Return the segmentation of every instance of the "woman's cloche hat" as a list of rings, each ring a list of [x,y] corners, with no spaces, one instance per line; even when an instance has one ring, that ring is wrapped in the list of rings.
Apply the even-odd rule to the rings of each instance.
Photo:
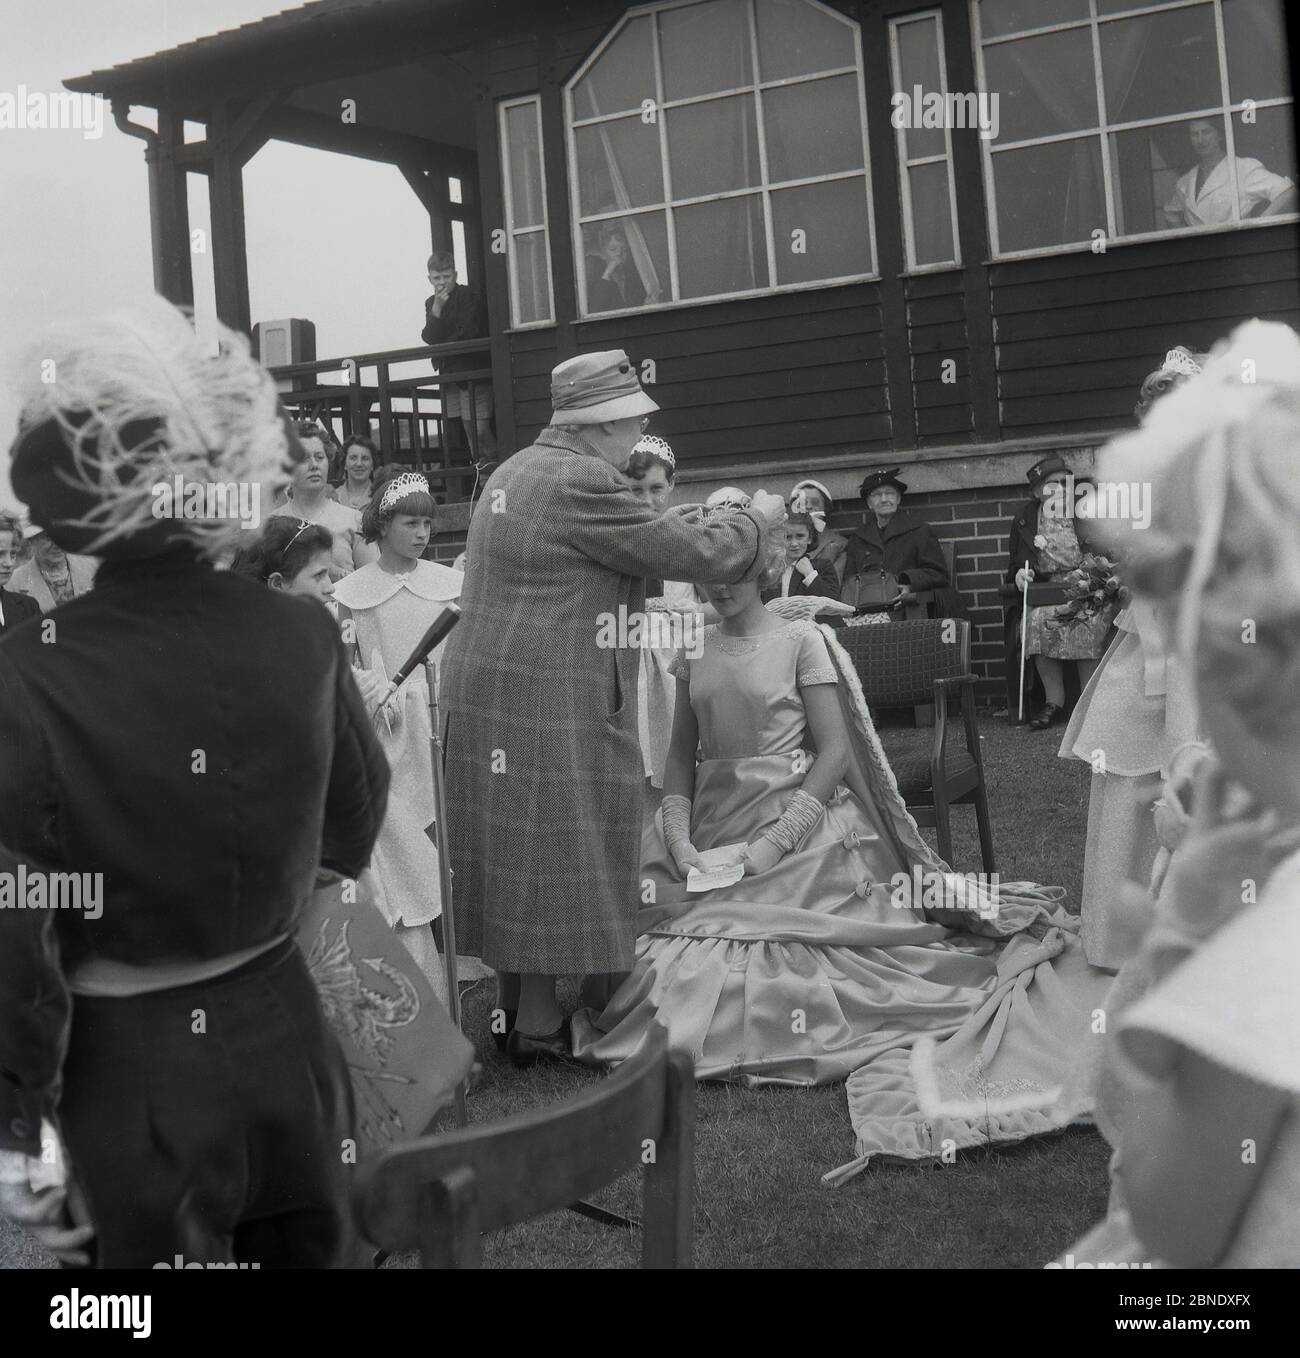
[[[1028,469],[1026,476],[1032,489],[1051,477],[1066,477],[1074,475],[1072,468],[1055,452],[1041,459]]]
[[[891,486],[896,489],[900,495],[906,493],[908,487],[899,478],[899,467],[871,473],[864,479],[860,487],[860,496],[864,501],[876,490],[886,486]]]
[[[553,422],[557,424],[586,425],[631,418],[656,412],[660,407],[642,390],[636,369],[622,349],[577,355],[554,368],[551,375]]]

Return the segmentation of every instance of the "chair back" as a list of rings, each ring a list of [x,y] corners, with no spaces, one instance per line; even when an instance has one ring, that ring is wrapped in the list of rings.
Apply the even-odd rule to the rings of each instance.
[[[846,628],[836,634],[855,665],[868,707],[878,708],[914,706],[934,702],[934,681],[970,673],[970,622],[956,619],[925,619]]]
[[[360,1232],[374,1245],[389,1250],[420,1248],[423,1267],[477,1267],[481,1261],[479,1233],[503,1228],[567,1206],[601,1188],[630,1168],[644,1165],[643,1267],[690,1267],[692,1245],[694,1074],[686,1053],[669,1051],[666,1029],[655,1022],[641,1048],[609,1077],[571,1100],[494,1123],[420,1138],[389,1150],[359,1168],[352,1199]]]

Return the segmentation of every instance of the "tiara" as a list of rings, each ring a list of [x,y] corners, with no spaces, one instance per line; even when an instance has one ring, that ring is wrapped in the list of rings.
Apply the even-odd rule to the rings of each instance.
[[[386,485],[380,501],[379,512],[382,513],[390,509],[398,502],[409,494],[418,493],[429,494],[429,486],[425,477],[417,473],[406,472],[396,477]]]
[[[1201,366],[1194,360],[1188,352],[1177,347],[1167,352],[1161,367],[1161,372],[1178,374],[1190,377],[1198,375],[1202,372]]]
[[[662,461],[670,468],[674,470],[676,465],[675,456],[669,444],[660,437],[652,435],[643,435],[632,450],[648,453]]]

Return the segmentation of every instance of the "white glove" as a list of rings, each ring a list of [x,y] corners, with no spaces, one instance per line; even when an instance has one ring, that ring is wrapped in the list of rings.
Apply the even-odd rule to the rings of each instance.
[[[1033,570],[1022,567],[1017,572],[1015,578],[1015,586],[1021,593],[1025,592],[1028,583],[1032,582],[1035,577]]]
[[[75,1225],[68,1204],[68,1177],[62,1143],[50,1124],[42,1122],[42,1146],[51,1157],[49,1163],[41,1156],[29,1156],[21,1152],[0,1151],[0,1215],[22,1226],[63,1263],[83,1266],[89,1265],[89,1253],[84,1247],[94,1238],[93,1225]]]
[[[854,611],[853,606],[833,599],[810,595],[771,599],[765,607],[775,614],[788,620],[800,620],[828,614],[843,616],[851,615]]]
[[[794,565],[794,570],[806,581],[816,577],[818,573],[808,558],[805,556],[799,559]]]

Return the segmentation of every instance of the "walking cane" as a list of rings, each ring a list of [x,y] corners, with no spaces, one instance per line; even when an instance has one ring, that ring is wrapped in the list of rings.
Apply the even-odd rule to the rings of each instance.
[[[1028,575],[1030,569],[1029,560],[1025,559],[1024,570],[1026,574],[1022,600],[1021,647],[1019,681],[1019,703],[1018,724],[1024,724],[1024,696],[1028,618],[1029,614],[1028,595],[1029,580]]]

